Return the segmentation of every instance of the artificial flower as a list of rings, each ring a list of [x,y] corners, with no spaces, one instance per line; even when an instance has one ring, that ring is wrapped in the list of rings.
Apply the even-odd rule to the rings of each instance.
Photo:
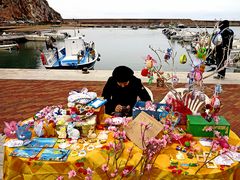
[[[68,177],[69,179],[76,176],[76,171],[72,170],[68,172]]]

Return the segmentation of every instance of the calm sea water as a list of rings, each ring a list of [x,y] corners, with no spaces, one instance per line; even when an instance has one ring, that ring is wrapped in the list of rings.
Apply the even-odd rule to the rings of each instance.
[[[101,60],[95,64],[95,69],[100,70],[110,70],[114,68],[119,65],[126,65],[130,67],[134,70],[141,70],[144,66],[144,61],[145,57],[149,54],[157,59],[157,58],[153,51],[149,49],[149,44],[155,49],[165,50],[170,47],[169,41],[167,39],[163,33],[162,35],[162,29],[151,30],[149,29],[138,29],[136,30],[124,28],[87,28],[83,29],[61,29],[62,32],[67,32],[73,36],[73,35],[78,33],[86,35],[85,36],[86,41],[94,41],[97,49],[101,56]],[[24,43],[20,44],[20,49],[18,52],[13,50],[10,54],[8,51],[0,51],[0,68],[29,68],[36,69],[43,68],[40,59],[39,54],[39,49],[45,49],[45,42],[38,42],[31,41]],[[171,46],[172,46],[175,52],[177,52],[175,59],[174,68],[177,71],[189,71],[190,64],[183,65],[179,63],[179,58],[182,54],[186,54],[186,50],[181,45],[176,42],[171,42]],[[173,69],[172,63],[169,65],[163,62],[163,70],[169,71]],[[240,27],[233,27],[234,33],[235,31],[236,38],[240,38]],[[57,44],[58,48],[62,47],[64,43],[63,41],[58,41]],[[197,29],[189,29],[193,31],[197,31]],[[209,33],[213,30],[208,29]],[[162,58],[164,54],[160,54]]]

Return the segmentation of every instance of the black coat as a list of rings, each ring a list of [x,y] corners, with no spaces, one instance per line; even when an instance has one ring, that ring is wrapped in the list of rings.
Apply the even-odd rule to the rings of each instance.
[[[227,58],[228,53],[230,53],[230,51],[228,50],[232,49],[232,47],[234,32],[229,28],[227,27],[220,31],[220,32],[222,39],[222,43],[220,45],[216,46],[216,54],[218,59],[219,57],[219,60],[226,60]]]
[[[128,106],[129,104],[131,108],[131,110],[137,101],[137,97],[139,97],[141,101],[146,101],[151,100],[151,99],[148,93],[141,83],[141,80],[133,76],[131,80],[129,82],[128,86],[124,87],[120,87],[117,83],[117,81],[112,77],[109,78],[103,90],[102,95],[107,101],[105,108],[107,114],[110,114],[115,111],[115,107],[119,104],[123,106]],[[131,111],[130,114],[131,116]]]

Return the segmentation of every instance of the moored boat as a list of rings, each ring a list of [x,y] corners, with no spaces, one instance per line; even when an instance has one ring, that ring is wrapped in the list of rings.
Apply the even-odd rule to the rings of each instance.
[[[96,62],[96,61],[100,60],[100,56],[96,50],[93,42],[88,43],[84,41],[83,37],[79,36],[81,37],[74,37],[66,38],[64,42],[65,46],[58,50],[56,47],[55,49],[48,54],[46,56],[46,64],[44,64],[45,68],[50,69],[81,69],[85,68],[89,69],[93,69]]]

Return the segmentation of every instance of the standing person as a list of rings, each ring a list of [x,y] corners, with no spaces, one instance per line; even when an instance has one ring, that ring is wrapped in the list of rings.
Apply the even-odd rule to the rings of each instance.
[[[108,80],[103,89],[102,95],[107,101],[106,106],[105,104],[106,109],[106,113],[109,114],[114,115],[116,112],[118,115],[125,116],[130,116],[132,112],[131,111],[137,100],[137,96],[138,97],[143,101],[147,101],[152,99],[151,98],[146,90],[142,84],[141,80],[138,78],[134,76],[134,74],[133,70],[128,67],[124,66],[119,66],[114,69],[114,70],[111,77]]]
[[[229,27],[229,22],[228,20],[224,20],[219,23],[219,27],[220,31],[219,33],[221,36],[222,42],[218,44],[216,44],[216,60],[218,72],[218,75],[213,77],[216,79],[224,79],[225,77],[226,69],[227,68],[223,68],[224,66],[226,60],[230,53],[230,51],[232,47],[234,33]],[[220,67],[221,68],[223,69],[219,71]]]

